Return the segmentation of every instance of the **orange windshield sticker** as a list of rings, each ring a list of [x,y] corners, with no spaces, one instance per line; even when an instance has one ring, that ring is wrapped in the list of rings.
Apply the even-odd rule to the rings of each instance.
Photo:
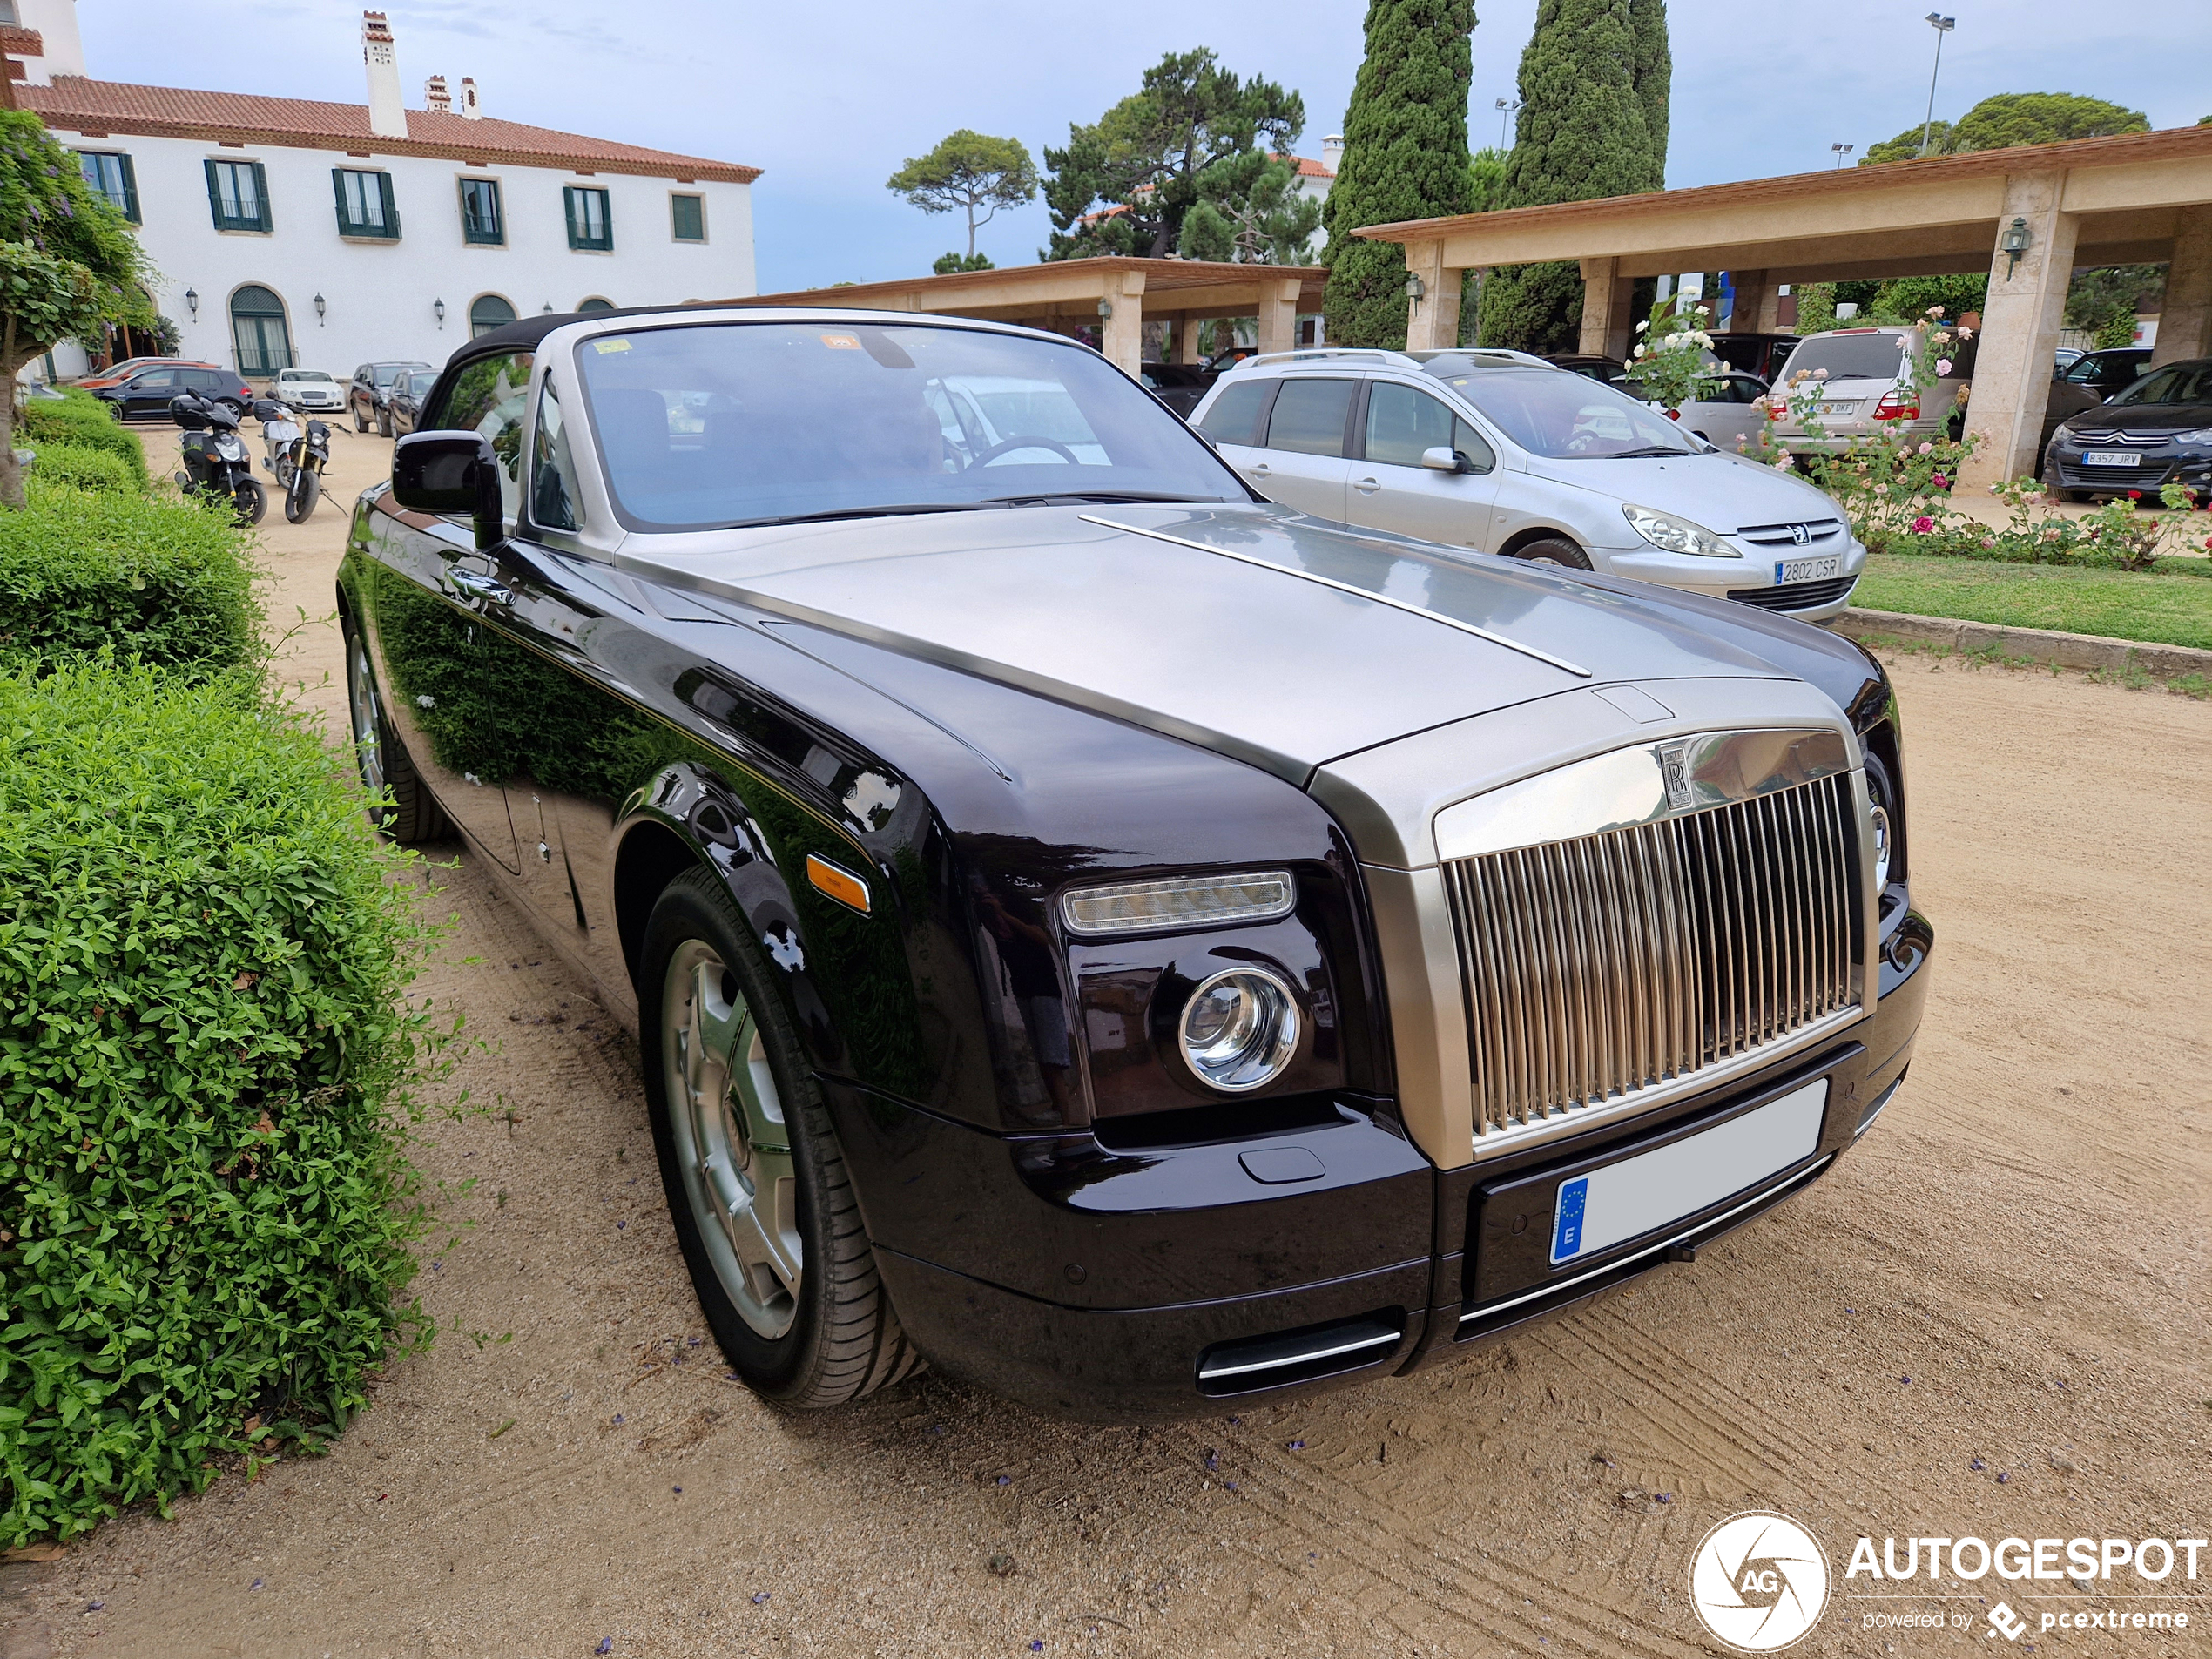
[[[870,898],[867,885],[862,879],[810,853],[806,860],[807,874],[811,885],[826,895],[865,914],[870,911]]]
[[[848,334],[825,334],[820,337],[823,343],[827,348],[843,350],[859,350],[863,348],[857,337]]]

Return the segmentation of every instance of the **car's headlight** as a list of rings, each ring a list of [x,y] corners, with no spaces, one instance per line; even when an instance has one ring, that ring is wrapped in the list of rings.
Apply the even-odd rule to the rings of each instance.
[[[1650,544],[1670,552],[1719,558],[1741,558],[1742,553],[1713,532],[1687,519],[1625,502],[1621,509],[1630,526]]]
[[[1296,905],[1296,884],[1287,870],[1143,881],[1076,890],[1064,896],[1061,912],[1069,932],[1082,935],[1101,935],[1272,920],[1290,914]]]
[[[2202,428],[2175,432],[2172,435],[2171,442],[2176,444],[2187,446],[2212,445],[2212,428]]]
[[[1892,858],[1892,829],[1887,812],[1878,805],[1871,808],[1874,857],[1875,884],[1878,893],[1888,887]]]
[[[1299,1023],[1298,1002],[1287,986],[1271,972],[1246,966],[1217,974],[1203,982],[1187,1001],[1178,1022],[1179,1042],[1186,1062],[1203,1082],[1218,1090],[1240,1094],[1258,1089],[1279,1076],[1297,1050]]]

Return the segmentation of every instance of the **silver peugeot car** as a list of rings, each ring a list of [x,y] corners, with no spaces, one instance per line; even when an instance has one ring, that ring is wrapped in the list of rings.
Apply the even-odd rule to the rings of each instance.
[[[1803,480],[1719,449],[1626,393],[1516,352],[1322,349],[1253,357],[1224,377],[1194,413],[1193,421],[1248,482],[1269,499],[1324,518],[1540,563],[1622,576],[1822,621],[1843,611],[1866,557],[1837,502]]]

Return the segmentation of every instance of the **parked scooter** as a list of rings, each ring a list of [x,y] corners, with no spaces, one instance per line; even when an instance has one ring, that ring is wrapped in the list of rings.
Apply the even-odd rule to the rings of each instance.
[[[303,428],[296,412],[279,401],[265,400],[255,402],[253,413],[261,422],[266,452],[264,465],[275,475],[279,487],[285,491],[285,516],[289,523],[300,523],[311,516],[320,495],[320,476],[328,462],[330,427],[320,420],[307,420]]]
[[[176,482],[185,492],[230,502],[239,525],[257,524],[265,514],[267,502],[266,490],[253,475],[251,460],[239,431],[239,415],[225,404],[187,394],[172,400],[170,415],[184,431],[180,451],[185,468],[176,475]]]

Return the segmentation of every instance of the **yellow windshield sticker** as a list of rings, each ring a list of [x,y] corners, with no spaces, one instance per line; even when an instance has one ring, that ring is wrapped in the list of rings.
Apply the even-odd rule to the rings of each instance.
[[[596,340],[592,342],[597,352],[604,354],[630,351],[632,343],[624,338]]]
[[[825,334],[820,337],[825,347],[831,349],[849,350],[862,350],[861,345],[857,338],[849,334]]]

